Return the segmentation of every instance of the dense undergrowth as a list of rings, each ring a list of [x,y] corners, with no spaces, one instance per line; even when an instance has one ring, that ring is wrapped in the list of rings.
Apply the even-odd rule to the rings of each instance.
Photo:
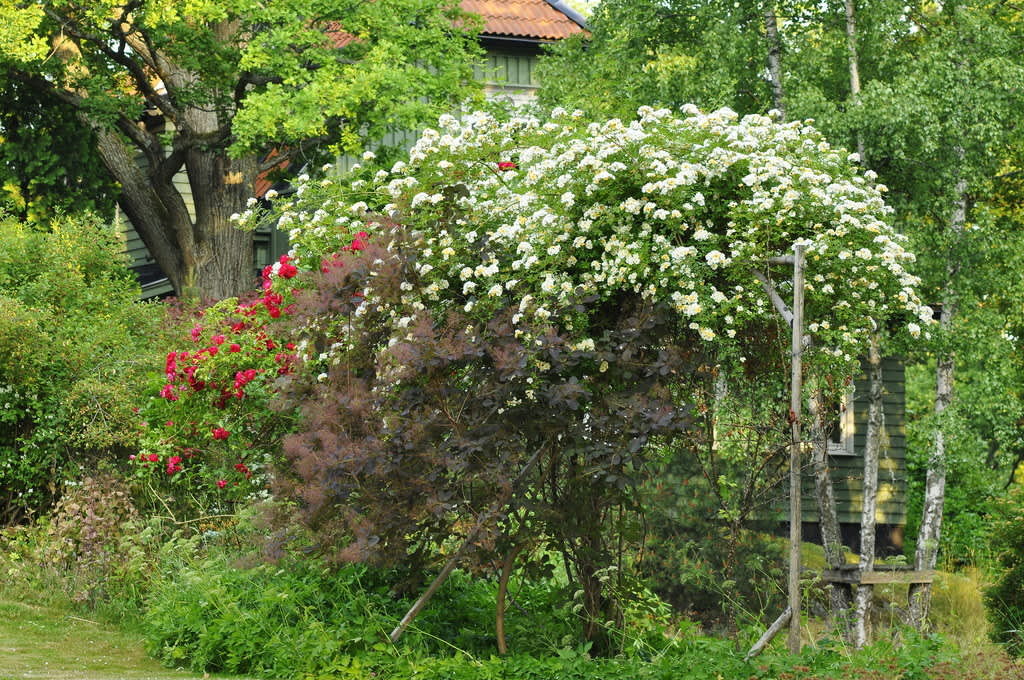
[[[115,523],[86,511],[81,522],[67,521],[82,503],[102,496],[96,485],[84,484],[44,522],[3,533],[1,598],[61,605],[142,633],[148,652],[171,668],[272,678],[397,678],[479,680],[496,678],[594,680],[800,678],[1023,678],[1022,670],[970,629],[985,624],[976,580],[946,575],[936,584],[935,620],[948,634],[920,636],[878,616],[876,642],[857,652],[829,634],[821,621],[805,617],[805,651],[798,657],[789,656],[779,640],[763,655],[746,662],[743,655],[765,624],[742,626],[731,635],[710,635],[696,623],[674,614],[649,591],[628,609],[624,628],[618,635],[619,653],[611,658],[593,658],[578,636],[579,622],[565,579],[513,574],[506,626],[509,655],[497,655],[495,617],[496,579],[458,572],[443,586],[403,638],[393,645],[387,635],[421,590],[395,592],[394,583],[409,581],[409,575],[360,565],[331,565],[307,550],[301,533],[267,535],[256,510],[187,531],[133,515],[115,504],[124,517]],[[880,592],[883,612],[906,594],[892,590]],[[813,602],[817,587],[808,581],[808,599]],[[813,563],[816,549],[809,547],[809,561]]]

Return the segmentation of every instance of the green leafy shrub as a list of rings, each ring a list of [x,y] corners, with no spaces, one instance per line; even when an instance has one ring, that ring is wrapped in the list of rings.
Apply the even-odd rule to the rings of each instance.
[[[142,382],[146,367],[139,359],[160,317],[159,307],[137,303],[138,288],[126,266],[123,248],[113,228],[89,217],[56,220],[47,232],[34,230],[8,217],[0,215],[0,490],[0,524],[8,524],[41,514],[57,497],[65,482],[95,468],[100,461],[128,452],[136,438],[132,396]]]
[[[1018,489],[1006,500],[997,505],[997,519],[992,528],[992,546],[1002,570],[995,583],[985,590],[985,603],[992,626],[992,640],[1005,644],[1008,651],[1015,656],[1024,656],[1024,494]]]
[[[240,567],[238,555],[218,548],[204,553],[203,543],[221,538],[200,535],[168,543],[160,564],[161,577],[153,585],[147,604],[144,626],[149,651],[169,665],[188,667],[195,671],[250,673],[273,677],[293,677],[296,673],[319,674],[349,666],[355,658],[391,657],[400,653],[388,640],[389,633],[412,604],[412,597],[396,597],[389,587],[395,575],[366,565],[347,565],[335,569],[315,557],[288,556],[278,562]],[[494,584],[458,572],[439,591],[402,641],[401,654],[446,656],[462,652],[485,656],[495,653]],[[566,637],[574,637],[575,628],[561,588],[548,583],[525,584],[516,594],[515,612],[508,615],[510,645],[517,651],[542,654],[558,649]]]
[[[3,534],[0,546],[7,558],[5,590],[13,596],[65,603],[108,619],[124,623],[137,621],[145,590],[151,578],[153,559],[163,535],[160,527],[147,525],[140,517],[132,501],[131,489],[122,478],[107,471],[73,482],[67,482],[53,511],[31,524],[8,528]]]
[[[197,671],[218,671],[288,677],[341,661],[342,657],[369,650],[386,638],[380,611],[387,594],[356,588],[361,573],[355,568],[334,573],[315,560],[289,560],[279,565],[263,564],[247,569],[234,568],[222,554],[176,570],[155,584],[149,600],[145,627],[149,651],[170,665],[185,665]],[[168,550],[180,550],[183,546],[171,543]]]

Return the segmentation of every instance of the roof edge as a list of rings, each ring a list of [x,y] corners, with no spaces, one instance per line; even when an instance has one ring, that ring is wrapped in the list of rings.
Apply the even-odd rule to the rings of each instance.
[[[585,30],[589,30],[585,19],[580,13],[568,6],[561,0],[545,0],[548,4],[558,11],[562,13]]]

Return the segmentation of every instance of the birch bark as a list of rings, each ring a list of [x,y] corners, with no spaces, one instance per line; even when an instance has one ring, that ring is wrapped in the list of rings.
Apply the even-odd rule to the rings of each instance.
[[[809,401],[811,455],[815,484],[815,495],[819,512],[819,523],[827,567],[833,571],[845,565],[845,558],[838,518],[835,496],[828,463],[828,444],[823,411],[824,396],[819,388]],[[850,603],[850,588],[849,584],[833,583],[829,587],[830,599],[830,616],[834,627],[844,627]]]
[[[946,477],[946,457],[943,415],[953,399],[953,386],[955,359],[953,351],[948,349],[939,355],[936,365],[936,386],[934,410],[936,418],[936,427],[926,477],[922,517],[915,554],[914,570],[930,570],[936,567],[942,524]],[[911,584],[908,595],[909,601],[908,623],[918,630],[923,630],[929,612],[931,596],[931,583]],[[959,269],[958,263],[952,261],[947,264],[945,293],[939,320],[940,333],[945,336],[951,330],[952,322],[957,310],[957,300],[954,288],[954,282]],[[968,208],[967,181],[961,178],[957,183],[956,202],[949,228],[955,234],[960,234],[964,230]],[[958,152],[962,159],[964,152],[961,147]]]
[[[870,342],[868,360],[869,394],[869,404],[866,439],[864,454],[864,469],[862,486],[863,500],[861,521],[859,571],[873,571],[876,540],[876,518],[879,458],[884,430],[883,387],[882,364],[878,336],[874,335]],[[868,614],[873,596],[873,586],[869,584],[860,584],[855,594],[850,636],[851,645],[859,649],[865,645],[870,634]]]
[[[768,51],[767,58],[774,108],[779,111],[784,121],[786,116],[782,78],[781,53],[781,42],[778,29],[778,23],[773,2],[766,2],[764,12],[765,32],[768,45]]]
[[[859,61],[857,39],[855,0],[846,0],[845,4],[846,16],[846,43],[847,51],[851,101],[856,108],[860,105],[860,97],[861,87],[859,71]],[[856,134],[856,142],[857,152],[861,163],[866,164],[864,139],[862,133],[859,129]]]

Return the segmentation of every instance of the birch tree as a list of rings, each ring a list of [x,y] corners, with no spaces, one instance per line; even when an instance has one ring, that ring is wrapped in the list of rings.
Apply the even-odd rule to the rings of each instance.
[[[1018,41],[1010,21],[999,21],[985,10],[961,5],[940,12],[915,14],[922,30],[906,34],[899,61],[888,81],[876,80],[864,87],[864,103],[856,123],[864,131],[868,156],[881,172],[892,177],[894,199],[904,216],[905,229],[928,257],[923,262],[939,319],[939,342],[935,354],[934,430],[923,493],[923,508],[914,561],[916,570],[935,569],[941,535],[947,464],[947,438],[944,415],[954,402],[954,378],[957,317],[965,300],[981,292],[967,281],[984,279],[969,264],[979,260],[979,253],[971,251],[972,231],[995,227],[978,208],[979,192],[998,171],[999,161],[990,151],[1013,143],[1013,111],[1022,103],[1015,84],[1021,78],[1021,67],[1001,57]],[[925,625],[930,597],[930,584],[915,584],[910,591],[910,622],[917,627]],[[903,121],[895,135],[892,123]]]

